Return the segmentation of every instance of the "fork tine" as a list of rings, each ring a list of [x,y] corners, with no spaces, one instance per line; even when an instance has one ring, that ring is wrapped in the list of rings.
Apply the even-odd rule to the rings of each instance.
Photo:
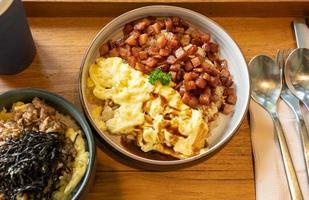
[[[288,50],[285,51],[284,49],[282,52],[282,60],[281,69],[281,73],[283,84],[284,86],[285,84],[285,77],[284,72],[285,74],[284,70],[285,64],[285,60],[287,53]]]
[[[283,72],[283,68],[284,60],[282,63],[282,56],[284,56],[284,50],[282,50],[282,54],[280,49],[279,48],[277,51],[276,59],[276,63],[279,68],[280,78],[283,86],[284,84]]]
[[[276,61],[280,71],[280,72],[282,76],[282,72],[284,65],[284,50],[280,50],[280,48],[277,52],[276,60],[278,61]]]
[[[283,80],[284,78],[284,70],[285,62],[287,58],[292,51],[292,50],[294,50],[289,48],[285,50],[283,49],[284,50],[277,49],[276,59],[276,63],[278,66],[281,72],[282,78]]]
[[[286,58],[288,56],[291,50],[292,49],[288,48],[286,50]]]
[[[287,49],[282,51],[282,61],[281,66],[283,74],[284,76],[284,69],[283,69],[285,65],[287,58],[292,51],[294,49],[288,48]]]
[[[282,54],[281,57],[282,55],[281,62],[281,69],[283,72],[284,68],[283,70],[285,63],[285,50],[282,50]]]
[[[292,48],[288,48],[286,52],[286,54],[285,61],[290,54],[291,54],[294,49]]]
[[[276,63],[279,67],[279,70],[281,68],[280,65],[280,49],[277,49],[276,62]]]

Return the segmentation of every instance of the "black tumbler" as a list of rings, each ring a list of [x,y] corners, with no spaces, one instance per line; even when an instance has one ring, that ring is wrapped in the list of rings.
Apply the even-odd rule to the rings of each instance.
[[[0,74],[16,74],[27,68],[32,62],[35,55],[35,47],[34,43],[29,27],[23,6],[21,0],[0,0]]]

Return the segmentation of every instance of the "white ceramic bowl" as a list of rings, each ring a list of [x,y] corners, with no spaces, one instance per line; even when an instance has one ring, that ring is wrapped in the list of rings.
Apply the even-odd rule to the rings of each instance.
[[[147,164],[162,165],[173,165],[182,164],[194,161],[206,156],[214,152],[224,145],[234,134],[240,125],[246,113],[250,95],[249,76],[246,62],[239,48],[235,42],[222,27],[210,19],[200,14],[190,10],[178,7],[170,6],[159,6],[151,6],[143,7],[127,12],[116,18],[104,27],[97,35],[91,43],[86,53],[81,65],[81,70],[79,83],[80,95],[81,101],[85,112],[88,118],[98,133],[108,144],[119,152],[133,159]],[[220,50],[220,57],[225,58],[228,62],[230,73],[232,74],[235,85],[237,98],[237,102],[235,106],[234,113],[229,116],[223,116],[220,120],[220,125],[212,130],[211,131],[211,135],[208,140],[209,145],[205,152],[190,158],[179,160],[164,160],[140,154],[123,147],[118,136],[113,136],[108,133],[103,132],[99,130],[91,116],[89,111],[89,107],[86,101],[85,90],[86,92],[86,79],[88,75],[88,70],[90,65],[95,62],[96,58],[99,57],[99,46],[109,39],[120,38],[123,26],[127,23],[140,18],[146,17],[148,16],[178,16],[180,17],[189,23],[201,29],[201,30],[211,34],[212,40],[219,44]]]

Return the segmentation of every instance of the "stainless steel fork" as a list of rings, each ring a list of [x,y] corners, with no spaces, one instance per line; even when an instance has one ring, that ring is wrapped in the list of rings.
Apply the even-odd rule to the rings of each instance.
[[[296,117],[297,122],[302,144],[303,151],[307,174],[307,178],[309,182],[309,137],[308,133],[303,116],[301,111],[300,102],[290,91],[287,86],[285,80],[284,71],[285,59],[289,54],[291,52],[290,50],[282,51],[278,50],[277,52],[276,61],[279,67],[280,67],[282,78],[282,88],[280,96],[289,106],[293,111]]]

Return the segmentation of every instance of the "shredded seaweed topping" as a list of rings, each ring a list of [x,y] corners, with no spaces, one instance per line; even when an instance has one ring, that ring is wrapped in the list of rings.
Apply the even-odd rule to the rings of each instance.
[[[0,193],[4,194],[5,199],[16,199],[17,196],[26,194],[30,199],[50,199],[54,190],[56,190],[57,185],[61,172],[59,169],[59,163],[63,163],[63,157],[61,154],[61,147],[64,143],[64,135],[59,133],[28,132],[23,134],[16,140],[9,140],[0,146]]]

